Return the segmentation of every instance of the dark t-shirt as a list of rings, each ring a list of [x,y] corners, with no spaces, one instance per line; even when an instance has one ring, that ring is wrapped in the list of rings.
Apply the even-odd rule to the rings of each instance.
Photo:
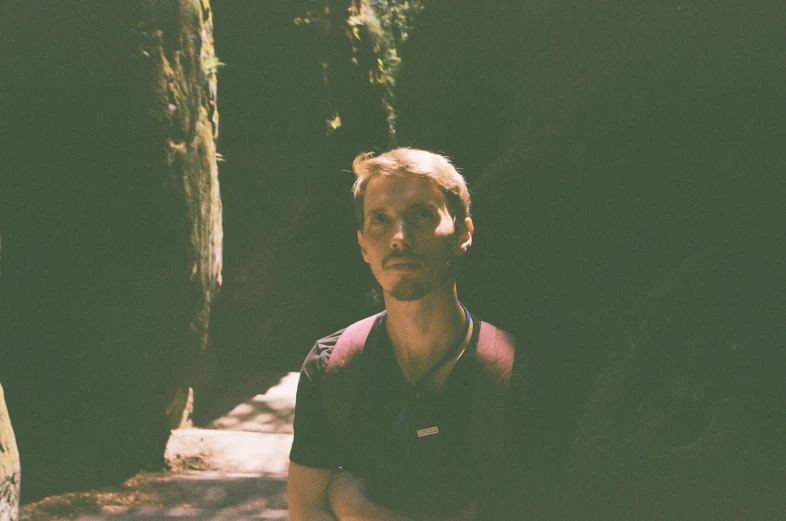
[[[466,350],[451,372],[441,391],[433,392],[414,386],[405,380],[396,361],[383,314],[372,328],[359,362],[359,391],[350,404],[349,419],[345,429],[340,429],[335,421],[327,417],[323,407],[322,383],[332,350],[343,330],[317,341],[303,364],[298,390],[291,461],[305,466],[328,469],[344,468],[365,478],[371,499],[394,510],[442,513],[458,510],[477,496],[488,497],[496,485],[495,481],[504,474],[502,468],[508,446],[502,443],[490,444],[476,412],[478,408],[489,409],[478,398],[484,395],[483,382],[477,376],[478,363],[475,358],[480,322],[473,316],[473,335]],[[495,395],[496,402],[510,397],[499,398]]]

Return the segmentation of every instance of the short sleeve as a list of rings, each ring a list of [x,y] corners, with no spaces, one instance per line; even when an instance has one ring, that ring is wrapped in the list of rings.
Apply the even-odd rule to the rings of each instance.
[[[297,391],[294,421],[294,437],[289,460],[303,466],[326,469],[337,469],[340,465],[339,446],[334,426],[328,420],[323,409],[322,382],[330,355],[342,330],[330,336],[319,340],[306,358],[302,367]]]

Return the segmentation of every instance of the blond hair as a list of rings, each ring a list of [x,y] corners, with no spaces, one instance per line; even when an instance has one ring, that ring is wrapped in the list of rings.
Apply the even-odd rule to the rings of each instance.
[[[405,172],[427,178],[441,189],[446,197],[449,211],[457,224],[463,225],[465,218],[470,217],[470,196],[465,180],[447,157],[424,150],[408,148],[398,148],[376,156],[372,152],[360,153],[353,162],[353,168],[356,178],[352,188],[355,211],[358,229],[362,230],[364,219],[364,196],[367,185],[371,178],[377,175],[390,176]]]

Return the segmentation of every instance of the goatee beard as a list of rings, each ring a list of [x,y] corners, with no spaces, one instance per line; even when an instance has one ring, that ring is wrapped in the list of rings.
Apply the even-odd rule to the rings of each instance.
[[[401,302],[409,302],[418,300],[424,297],[434,290],[441,287],[447,283],[455,281],[456,277],[455,265],[454,262],[455,258],[450,258],[444,262],[445,273],[442,279],[431,285],[428,281],[412,280],[402,280],[394,287],[389,291],[389,295],[394,299]]]
[[[428,294],[432,288],[427,284],[415,281],[405,281],[396,285],[389,293],[392,298],[398,301],[407,302],[418,300]]]

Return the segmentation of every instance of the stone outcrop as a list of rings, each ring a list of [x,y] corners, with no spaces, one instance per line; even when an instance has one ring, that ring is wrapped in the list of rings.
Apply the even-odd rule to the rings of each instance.
[[[7,521],[14,521],[18,519],[20,495],[21,472],[19,455],[13,430],[7,408],[3,388],[0,384],[0,520]]]
[[[216,150],[218,127],[216,72],[222,65],[214,53],[211,9],[208,1],[89,1],[46,4],[33,2],[2,8],[0,38],[4,47],[3,68],[17,73],[3,82],[3,173],[0,199],[3,239],[3,278],[0,284],[0,344],[3,350],[0,377],[9,395],[25,397],[8,403],[25,468],[24,501],[67,489],[100,486],[146,468],[161,468],[170,429],[189,424],[192,405],[217,376],[208,333],[212,304],[221,284],[223,233]]]
[[[139,45],[136,56],[140,77],[140,88],[147,93],[147,110],[154,124],[151,130],[155,138],[150,152],[166,196],[171,202],[171,220],[176,223],[170,230],[173,277],[170,289],[172,296],[181,295],[184,307],[171,325],[179,332],[176,343],[157,352],[146,351],[146,373],[153,374],[162,370],[171,371],[163,388],[168,401],[165,411],[170,428],[190,426],[196,382],[202,384],[217,368],[209,348],[208,329],[212,302],[222,282],[223,228],[216,153],[216,140],[218,136],[217,71],[222,65],[214,50],[212,10],[208,1],[183,0],[178,2],[142,3],[134,30]]]
[[[404,55],[399,97],[399,140],[445,151],[464,167],[473,193],[476,233],[459,287],[465,303],[484,316],[518,332],[526,347],[527,405],[523,492],[537,517],[561,519],[612,519],[760,517],[773,520],[786,457],[778,440],[786,408],[774,367],[783,367],[784,311],[782,267],[784,224],[776,215],[786,202],[780,172],[786,156],[774,143],[786,139],[786,126],[770,114],[783,112],[783,99],[774,94],[786,71],[783,51],[770,51],[782,11],[776,2],[763,2],[755,12],[746,6],[691,2],[658,6],[645,2],[519,2],[486,17],[483,2],[433,2],[428,2]],[[753,26],[761,37],[749,37]]]
[[[222,151],[227,160],[222,165],[222,188],[225,204],[224,220],[228,235],[226,257],[235,260],[225,270],[225,285],[215,307],[215,337],[222,360],[242,366],[251,363],[284,368],[297,366],[315,339],[344,326],[345,316],[374,312],[365,295],[370,284],[360,255],[346,256],[358,252],[349,190],[353,176],[345,171],[359,149],[368,150],[386,146],[391,138],[389,72],[393,60],[392,37],[380,28],[389,22],[369,9],[366,1],[342,0],[316,3],[302,0],[283,3],[252,3],[239,10],[229,3],[215,3],[217,40],[227,67],[222,72]],[[337,273],[325,277],[327,264],[339,269]]]

